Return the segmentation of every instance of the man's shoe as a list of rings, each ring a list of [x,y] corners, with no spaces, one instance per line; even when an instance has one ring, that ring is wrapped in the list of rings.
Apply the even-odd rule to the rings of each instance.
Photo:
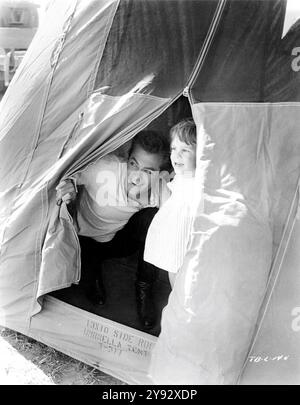
[[[148,330],[153,328],[156,322],[156,318],[154,302],[152,294],[152,284],[146,282],[140,281],[136,281],[136,292],[137,312],[140,320],[144,328]]]
[[[98,279],[97,279],[88,287],[86,295],[88,299],[95,305],[104,305],[106,301],[106,294],[104,284],[101,278]]]

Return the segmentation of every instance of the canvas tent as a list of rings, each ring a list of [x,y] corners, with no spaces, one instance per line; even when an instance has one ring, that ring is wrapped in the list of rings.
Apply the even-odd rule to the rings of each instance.
[[[286,2],[281,0],[183,0],[66,0],[50,2],[44,26],[39,29],[1,104],[0,117],[1,191],[0,217],[1,221],[0,324],[19,331],[131,383],[214,384],[299,382],[299,284],[297,246],[299,222],[297,218],[300,143],[299,84],[299,21],[282,37]],[[138,131],[158,121],[183,93],[188,97],[198,134],[197,167],[198,196],[195,200],[195,219],[188,252],[162,316],[161,334],[158,338],[69,304],[50,294],[78,283],[80,276],[80,249],[73,223],[65,205],[58,207],[55,201],[55,187],[59,180],[70,177],[131,139]]]

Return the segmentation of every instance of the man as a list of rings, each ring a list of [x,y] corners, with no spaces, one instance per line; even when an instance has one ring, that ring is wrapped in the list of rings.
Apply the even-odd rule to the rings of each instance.
[[[88,285],[87,294],[92,303],[105,304],[105,289],[103,284],[99,262],[107,258],[124,257],[138,251],[139,255],[136,286],[137,309],[140,320],[145,329],[149,329],[154,326],[155,320],[154,303],[152,297],[152,287],[156,277],[156,270],[143,261],[144,245],[148,227],[158,208],[169,195],[166,185],[168,178],[164,179],[162,174],[166,175],[169,167],[169,144],[166,139],[153,131],[142,131],[133,140],[128,160],[122,159],[115,154],[109,154],[88,167],[73,179],[60,183],[57,188],[57,202],[64,200],[67,204],[75,200],[75,204],[83,270],[82,274],[88,275]]]

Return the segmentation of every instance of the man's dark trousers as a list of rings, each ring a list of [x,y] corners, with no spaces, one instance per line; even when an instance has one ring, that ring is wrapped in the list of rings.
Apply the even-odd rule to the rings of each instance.
[[[104,303],[105,298],[102,280],[102,261],[111,258],[127,257],[138,251],[138,261],[136,286],[137,308],[140,319],[146,329],[150,329],[155,321],[154,306],[152,295],[152,286],[157,277],[157,268],[143,260],[145,241],[148,229],[152,220],[158,209],[156,208],[144,208],[133,215],[123,229],[117,232],[111,241],[103,243],[98,242],[89,237],[79,236],[81,248],[82,280],[89,286],[88,290],[91,298],[93,301],[93,293],[96,280],[102,285],[102,297],[99,299]]]

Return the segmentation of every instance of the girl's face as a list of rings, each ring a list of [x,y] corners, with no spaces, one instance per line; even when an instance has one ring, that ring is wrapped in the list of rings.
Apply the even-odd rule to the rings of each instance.
[[[171,157],[170,155],[172,165],[176,174],[184,174],[188,175],[189,174],[194,175],[196,167],[196,145],[189,145],[179,140],[176,136],[171,143]]]

